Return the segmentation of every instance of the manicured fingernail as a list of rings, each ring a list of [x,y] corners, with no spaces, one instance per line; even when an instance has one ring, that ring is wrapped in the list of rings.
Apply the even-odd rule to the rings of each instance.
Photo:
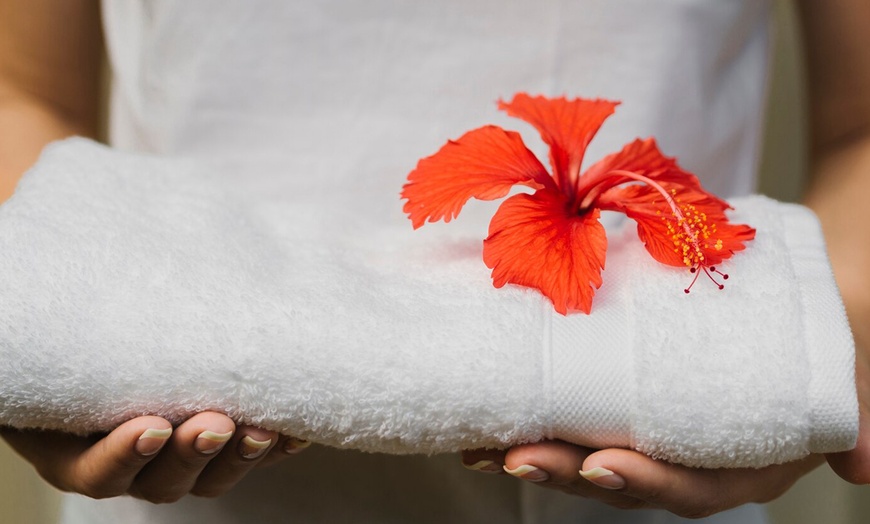
[[[490,460],[481,460],[473,464],[465,464],[463,461],[463,466],[467,469],[471,470],[478,471],[485,473],[498,473],[504,470],[503,469],[502,466]]]
[[[245,436],[239,443],[239,451],[242,457],[246,459],[254,459],[259,457],[265,453],[269,448],[273,440],[269,439],[262,441],[258,441],[249,436]]]
[[[510,469],[506,466],[504,466],[504,471],[516,477],[533,482],[542,482],[549,479],[549,474],[545,471],[530,465],[521,465],[514,469]]]
[[[155,429],[151,428],[142,433],[135,445],[135,449],[141,456],[150,456],[159,452],[165,444],[172,433],[172,428],[160,429]]]
[[[285,442],[284,447],[284,451],[289,454],[299,453],[310,446],[312,442],[304,440],[291,438]]]
[[[579,473],[582,477],[599,486],[607,489],[611,489],[615,490],[624,488],[626,484],[625,480],[620,476],[616,474],[612,471],[602,467],[596,467],[586,471],[579,471]]]
[[[233,430],[225,433],[218,433],[207,430],[199,434],[194,443],[194,449],[200,453],[207,455],[210,455],[216,453],[222,449],[226,443],[233,435]]]

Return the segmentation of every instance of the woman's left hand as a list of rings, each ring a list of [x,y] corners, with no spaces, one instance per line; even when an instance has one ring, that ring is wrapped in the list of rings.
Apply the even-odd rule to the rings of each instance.
[[[595,499],[615,507],[624,509],[655,508],[664,509],[686,518],[698,518],[707,516],[751,502],[762,503],[775,499],[792,486],[797,479],[824,462],[824,455],[813,455],[800,461],[758,469],[695,469],[656,460],[638,452],[622,449],[595,450],[557,441],[517,446],[506,451],[476,450],[462,452],[463,465],[484,472],[498,472],[502,465],[518,478],[570,494]]]
[[[707,516],[748,503],[762,503],[770,501],[785,493],[800,477],[826,461],[825,455],[812,455],[800,461],[758,469],[696,469],[655,460],[639,452],[623,449],[596,450],[558,441],[545,442],[516,446],[505,451],[479,449],[462,452],[462,461],[467,468],[487,473],[509,473],[523,480],[570,494],[599,500],[612,506],[625,509],[654,508],[664,509],[683,517],[696,518]],[[870,484],[870,353],[859,350],[857,362],[857,385],[860,415],[860,425],[857,446],[851,451],[827,455],[827,460],[834,471],[845,480],[857,484]]]

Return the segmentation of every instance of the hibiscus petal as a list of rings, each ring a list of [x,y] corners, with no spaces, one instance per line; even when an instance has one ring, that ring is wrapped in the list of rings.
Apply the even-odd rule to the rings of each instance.
[[[587,146],[606,118],[612,114],[619,102],[597,99],[568,99],[564,97],[549,99],[542,96],[532,97],[524,93],[519,93],[509,102],[499,101],[499,108],[506,111],[509,115],[522,119],[536,127],[542,138],[550,147],[550,159],[553,171],[560,186],[564,188],[573,187],[579,177],[580,167]]]
[[[755,230],[748,226],[731,224],[724,212],[731,207],[725,201],[705,191],[696,176],[680,168],[674,159],[662,155],[653,139],[635,140],[618,153],[610,155],[595,164],[583,175],[579,188],[581,192],[591,191],[594,198],[594,207],[622,212],[638,222],[638,234],[652,257],[664,264],[676,266],[714,265],[745,247],[744,242],[753,239]],[[613,171],[623,171],[646,177],[652,183],[640,183],[627,176],[605,176]],[[668,200],[675,204],[685,221],[680,223]],[[653,184],[662,188],[671,198],[666,198]],[[602,192],[595,197],[595,190]],[[628,182],[633,184],[619,186]]]
[[[427,221],[434,222],[442,219],[447,222],[456,217],[466,202],[472,197],[484,200],[490,200],[506,196],[513,185],[524,184],[536,189],[554,184],[543,165],[524,144],[519,134],[489,125],[470,131],[455,141],[451,140],[434,155],[420,160],[416,168],[410,173],[401,193],[402,198],[407,200],[403,209],[409,216],[416,230]]]
[[[684,242],[676,242],[672,240],[673,236],[661,222],[647,217],[632,216],[638,222],[638,235],[645,245],[649,253],[657,260],[663,264],[680,267],[688,267],[700,264],[706,266],[714,266],[731,257],[736,252],[745,249],[745,242],[754,239],[756,230],[747,225],[741,224],[732,224],[726,221],[715,223],[715,230],[710,233],[710,237],[699,241],[699,246],[703,257],[703,261],[693,256],[687,258],[687,253],[683,253]]]
[[[621,151],[606,156],[588,168],[583,176],[590,178],[598,174],[616,170],[633,171],[646,176],[661,170],[676,167],[676,162],[674,158],[664,156],[661,152],[653,138],[637,139],[625,145]]]
[[[633,185],[610,189],[606,192],[607,198],[600,201],[601,208],[621,211],[638,223],[638,234],[651,256],[661,263],[674,266],[716,265],[729,258],[736,252],[745,249],[745,243],[755,238],[755,230],[747,225],[730,223],[725,213],[729,206],[723,201],[703,191],[670,183],[662,183],[662,187],[673,191],[673,199],[685,220],[685,225],[680,223],[666,200],[657,190],[645,185]],[[686,241],[689,236],[687,227],[698,243]]]
[[[728,203],[705,191],[702,187],[699,179],[693,174],[680,168],[675,158],[663,155],[653,137],[645,139],[637,139],[623,147],[621,151],[608,155],[594,164],[582,175],[578,189],[579,193],[584,194],[592,188],[583,182],[594,183],[608,173],[619,170],[628,171],[651,179],[662,185],[676,184],[682,191],[689,190],[704,193],[724,209],[728,209]],[[600,202],[606,209],[610,201],[622,202],[626,197],[622,189],[614,187],[633,180],[627,177],[614,176],[607,179],[602,193],[596,200],[596,206]],[[614,188],[618,192],[618,196],[608,194],[607,188]]]
[[[483,258],[487,266],[491,268],[494,286],[501,287],[507,283],[537,288],[553,302],[556,311],[564,315],[570,310],[579,310],[590,314],[594,290],[602,284],[601,271],[604,267],[607,242],[604,227],[599,223],[599,210],[593,210],[581,216],[571,215],[567,212],[568,202],[566,197],[557,190],[544,189],[532,194],[520,194],[512,196],[501,205],[490,223],[489,236],[484,242]]]

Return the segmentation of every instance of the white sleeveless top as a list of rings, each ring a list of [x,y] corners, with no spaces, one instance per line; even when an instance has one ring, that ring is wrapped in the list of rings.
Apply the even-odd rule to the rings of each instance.
[[[497,113],[494,102],[518,92],[609,98],[623,102],[589,147],[587,163],[616,150],[637,136],[655,136],[666,154],[676,156],[714,192],[725,197],[752,192],[755,184],[768,59],[769,4],[759,0],[468,0],[344,0],[212,2],[207,0],[105,2],[103,12],[112,69],[111,140],[115,148],[216,159],[223,166],[214,176],[235,179],[246,197],[317,206],[323,212],[364,203],[370,220],[404,220],[397,192],[418,158],[434,153],[446,140],[489,122],[522,132],[528,146],[545,159],[546,151],[531,126]],[[127,498],[97,501],[70,495],[65,502],[62,520],[67,523],[432,522],[673,522],[681,520],[663,512],[624,512],[511,479],[464,471],[456,456],[430,458],[371,455],[315,448],[278,466],[252,473],[231,493],[214,501],[189,497],[174,505],[158,506]],[[712,518],[712,522],[763,522],[760,509],[750,506]],[[478,211],[486,221],[493,208]]]

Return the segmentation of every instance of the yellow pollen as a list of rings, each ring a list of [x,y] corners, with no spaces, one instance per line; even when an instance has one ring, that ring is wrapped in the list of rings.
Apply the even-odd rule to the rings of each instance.
[[[712,246],[708,241],[716,231],[716,224],[707,224],[707,214],[700,212],[693,204],[682,204],[678,199],[674,199],[678,212],[673,211],[666,217],[661,210],[657,210],[657,214],[665,224],[666,230],[674,246],[675,253],[682,254],[683,262],[687,267],[693,267],[702,263],[705,259],[702,249],[708,249]],[[714,245],[715,249],[722,249],[723,245],[722,240],[717,240]],[[676,190],[671,190],[671,195],[676,195]]]

